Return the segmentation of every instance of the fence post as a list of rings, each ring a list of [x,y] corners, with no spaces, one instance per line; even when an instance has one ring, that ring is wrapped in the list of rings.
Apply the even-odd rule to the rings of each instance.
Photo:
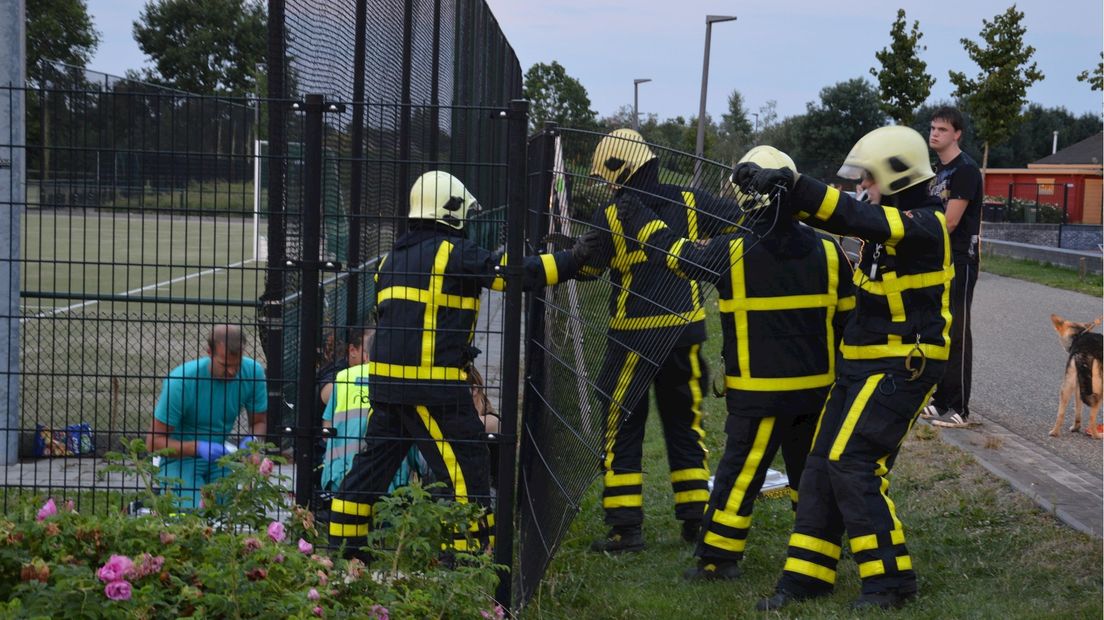
[[[313,488],[313,448],[319,424],[315,403],[316,364],[319,333],[321,300],[319,291],[321,216],[323,115],[327,104],[321,94],[308,94],[305,99],[303,204],[302,222],[301,299],[299,323],[300,339],[296,407],[297,417],[294,435],[295,485],[296,502],[300,505],[309,505]]]
[[[5,408],[3,437],[0,441],[0,464],[11,465],[18,461],[20,418],[19,400],[20,350],[20,214],[26,202],[25,189],[26,170],[24,89],[25,83],[25,56],[24,39],[25,29],[24,6],[22,2],[0,2],[0,86],[8,90],[0,92],[0,126],[8,127],[7,135],[0,135],[0,141],[8,145],[0,148],[0,204],[7,215],[0,219],[0,262],[6,263],[6,269],[0,269],[0,305],[3,309],[4,327],[0,334],[0,406]]]
[[[346,314],[346,320],[349,326],[360,325],[364,317],[357,315],[360,297],[358,269],[362,262],[361,255],[362,203],[363,155],[365,104],[366,22],[366,0],[358,0],[356,6],[356,18],[353,72],[354,83],[352,104],[350,192],[349,216],[348,269],[349,273]]]
[[[495,562],[509,568],[500,572],[496,598],[505,609],[511,609],[511,591],[513,570],[514,512],[519,381],[520,337],[522,302],[521,283],[523,272],[526,207],[526,139],[529,102],[524,100],[512,100],[506,113],[508,125],[507,140],[507,261],[504,269],[507,286],[505,294],[502,360],[506,361],[502,371],[501,424],[499,441],[503,442],[500,452],[497,500]]]

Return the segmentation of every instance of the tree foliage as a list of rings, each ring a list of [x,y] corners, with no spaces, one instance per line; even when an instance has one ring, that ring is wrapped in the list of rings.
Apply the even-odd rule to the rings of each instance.
[[[568,75],[564,67],[555,60],[549,64],[536,63],[527,70],[524,79],[523,89],[524,97],[530,101],[530,125],[534,129],[549,121],[562,125],[575,128],[593,128],[596,123],[596,112],[590,108],[591,102],[584,86],[575,78]]]
[[[785,132],[777,134],[792,143],[785,148],[773,145],[789,153],[801,171],[823,179],[834,178],[847,153],[862,136],[884,124],[885,116],[880,108],[878,95],[873,86],[863,78],[859,77],[821,89],[819,103],[807,103],[807,114],[788,123],[783,121]]]
[[[1031,60],[1036,48],[1024,43],[1025,28],[1022,24],[1024,14],[1013,5],[1003,13],[994,17],[992,21],[984,20],[980,35],[983,42],[979,44],[964,37],[961,41],[967,53],[981,70],[973,80],[961,72],[949,71],[949,77],[955,88],[952,96],[963,100],[971,111],[978,133],[983,141],[982,168],[987,168],[989,148],[1008,139],[1020,123],[1027,89],[1045,76]]]
[[[919,52],[927,49],[919,42],[923,35],[919,28],[919,21],[915,20],[910,31],[906,32],[907,23],[905,9],[898,9],[897,16],[890,30],[891,44],[874,55],[881,64],[881,70],[869,69],[870,74],[877,78],[881,94],[881,107],[884,112],[900,124],[907,125],[911,123],[914,110],[925,102],[936,80],[927,73],[927,64],[919,58]]]
[[[1077,80],[1083,82],[1088,82],[1092,90],[1104,90],[1104,52],[1101,52],[1101,60],[1090,74],[1090,70],[1083,71],[1077,76]]]
[[[737,90],[733,90],[728,97],[728,110],[722,117],[717,133],[716,145],[711,154],[712,158],[725,163],[733,163],[749,149],[753,141],[753,125],[748,119],[748,112],[745,106],[742,94]]]
[[[95,29],[84,0],[27,0],[25,13],[26,25],[26,57],[28,78],[34,83],[42,79],[43,61],[58,61],[68,64],[82,67],[87,64],[100,41],[100,34]]]
[[[263,69],[266,51],[267,22],[265,3],[260,0],[151,0],[145,6],[133,26],[134,36],[141,50],[153,60],[156,69],[148,71],[147,80],[194,93],[242,95],[256,91],[257,76]]]

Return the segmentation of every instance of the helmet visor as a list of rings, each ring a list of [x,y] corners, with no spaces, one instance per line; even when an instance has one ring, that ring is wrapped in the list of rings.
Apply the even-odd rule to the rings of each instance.
[[[854,165],[845,163],[838,171],[837,175],[842,178],[858,181],[862,179],[865,173],[865,169]]]

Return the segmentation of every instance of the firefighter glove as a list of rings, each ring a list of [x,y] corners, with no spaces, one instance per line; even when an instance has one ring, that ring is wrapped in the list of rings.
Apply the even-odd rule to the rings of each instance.
[[[579,265],[586,265],[599,256],[603,246],[603,241],[601,232],[597,230],[590,230],[576,238],[575,242],[571,249],[572,255]]]

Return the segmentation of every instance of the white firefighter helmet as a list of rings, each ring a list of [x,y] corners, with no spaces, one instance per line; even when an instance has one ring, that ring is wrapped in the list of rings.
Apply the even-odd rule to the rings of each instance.
[[[409,218],[434,220],[457,229],[462,229],[469,214],[481,210],[475,198],[457,178],[443,171],[430,171],[420,176],[414,183],[411,189]]]
[[[657,157],[638,131],[627,129],[618,129],[603,137],[599,142],[594,152],[591,175],[600,177],[611,184],[624,185],[641,166]]]
[[[930,163],[927,143],[921,134],[912,128],[900,126],[885,126],[865,134],[852,148],[838,172],[839,177],[858,180],[862,178],[864,172],[868,173],[877,184],[882,195],[891,195],[926,181],[935,176]]]
[[[737,163],[744,163],[748,162],[756,164],[764,169],[776,169],[787,168],[796,174],[798,171],[792,158],[785,153],[772,146],[766,145],[760,145],[749,150]],[[754,197],[746,193],[736,184],[732,183],[737,202],[746,209],[766,207],[769,202],[769,197],[765,195]],[[755,203],[751,202],[754,198]]]

